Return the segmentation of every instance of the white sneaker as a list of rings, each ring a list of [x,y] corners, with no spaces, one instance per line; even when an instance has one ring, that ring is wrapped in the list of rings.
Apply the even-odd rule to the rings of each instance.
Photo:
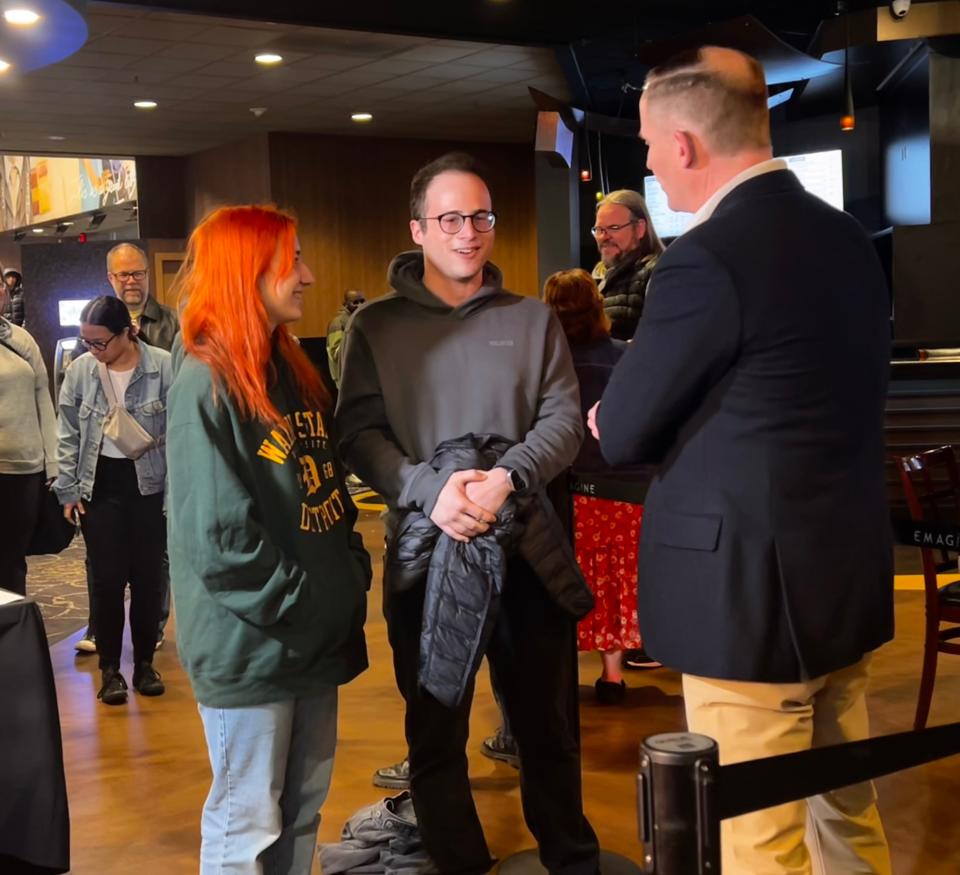
[[[78,653],[87,654],[97,653],[95,636],[91,635],[88,629],[75,645],[75,649]]]

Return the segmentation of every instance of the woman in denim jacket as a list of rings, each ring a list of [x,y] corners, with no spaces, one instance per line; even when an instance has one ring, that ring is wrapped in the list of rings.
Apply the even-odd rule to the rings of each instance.
[[[100,296],[87,304],[81,314],[80,343],[91,352],[76,359],[66,372],[59,399],[58,477],[54,487],[67,519],[79,514],[91,568],[93,613],[97,618],[97,646],[103,681],[98,696],[105,704],[124,704],[127,699],[127,684],[120,670],[124,618],[124,589],[129,582],[131,590],[130,624],[134,655],[133,687],[144,696],[162,695],[165,687],[152,665],[160,606],[165,530],[163,495],[165,476],[166,397],[172,378],[170,353],[138,342],[126,305],[114,296]],[[135,459],[128,458],[103,432],[110,405],[102,383],[98,363],[104,364],[116,399],[154,439],[154,446]]]

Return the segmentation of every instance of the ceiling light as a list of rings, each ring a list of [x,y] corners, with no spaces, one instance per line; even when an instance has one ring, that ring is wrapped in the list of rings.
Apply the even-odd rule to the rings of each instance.
[[[0,73],[6,72],[11,66],[10,63],[0,58]]]
[[[36,24],[40,19],[40,15],[30,9],[24,8],[13,8],[4,11],[4,18],[9,25],[29,27]]]
[[[61,141],[65,140],[65,137],[61,135],[50,135],[49,134],[48,139],[54,141]]]
[[[266,66],[270,66],[278,64],[283,61],[283,57],[279,54],[271,52],[262,52],[255,55],[255,59],[256,63]]]
[[[44,229],[42,228],[34,228],[33,227],[32,232],[36,234],[40,234],[44,233]]]
[[[364,123],[372,121],[373,117],[371,113],[367,112],[356,112],[351,114],[351,120],[358,123]]]
[[[135,101],[133,105],[139,109],[146,110],[150,110],[154,109],[158,106],[157,102],[152,100],[145,99]]]

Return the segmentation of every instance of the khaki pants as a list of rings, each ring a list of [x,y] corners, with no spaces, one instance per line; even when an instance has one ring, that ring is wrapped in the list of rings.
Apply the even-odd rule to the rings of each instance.
[[[868,738],[869,730],[865,696],[869,655],[855,665],[805,683],[777,684],[727,681],[688,675],[682,676],[688,730],[709,736],[718,742],[722,765]],[[729,875],[858,875],[864,873],[891,875],[888,847],[879,816],[873,784],[868,782],[723,821],[721,825],[722,874]]]

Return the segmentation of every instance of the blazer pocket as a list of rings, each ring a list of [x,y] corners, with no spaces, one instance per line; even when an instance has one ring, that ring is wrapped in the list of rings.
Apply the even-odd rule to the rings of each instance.
[[[692,515],[661,511],[655,516],[654,539],[657,543],[676,548],[706,551],[716,551],[722,524],[722,515]]]

